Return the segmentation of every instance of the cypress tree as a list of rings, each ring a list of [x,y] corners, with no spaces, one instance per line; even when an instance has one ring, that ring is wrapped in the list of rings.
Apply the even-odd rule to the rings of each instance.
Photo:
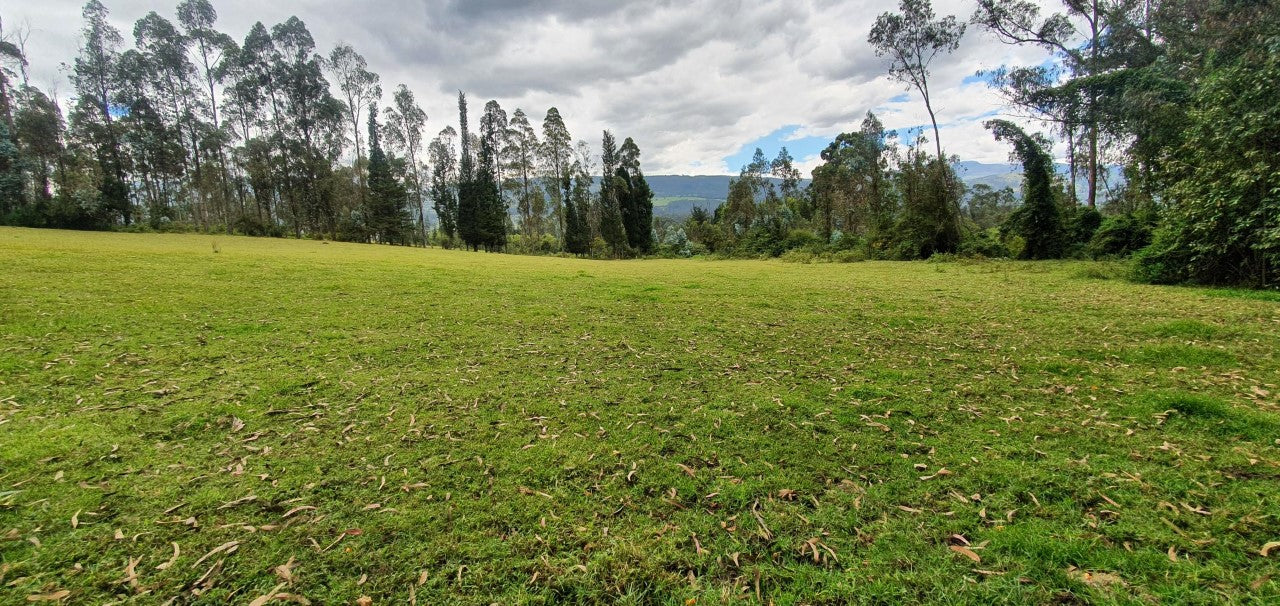
[[[460,90],[458,100],[461,146],[457,210],[457,231],[465,246],[477,251],[482,242],[479,224],[479,209],[482,190],[475,177],[474,158],[471,148],[472,139],[468,126],[467,105],[465,95]]]
[[[407,242],[410,228],[410,217],[406,207],[407,197],[407,189],[393,176],[388,159],[380,144],[376,104],[370,104],[368,121],[369,143],[368,185],[369,189],[366,210],[366,222],[370,232],[376,240],[383,243],[402,244]]]

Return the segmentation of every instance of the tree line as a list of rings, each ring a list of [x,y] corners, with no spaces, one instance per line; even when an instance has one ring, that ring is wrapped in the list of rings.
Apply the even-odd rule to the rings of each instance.
[[[681,225],[659,225],[661,250],[753,256],[791,254],[798,257],[919,259],[942,253],[1045,259],[1088,256],[1132,258],[1135,277],[1148,282],[1228,284],[1274,287],[1280,278],[1280,77],[1280,7],[1274,0],[1063,0],[1061,11],[1045,13],[1029,0],[979,0],[969,21],[935,15],[928,0],[901,0],[898,10],[878,17],[867,39],[888,64],[888,74],[916,91],[931,118],[932,146],[923,135],[905,146],[871,113],[857,130],[841,134],[823,151],[809,188],[797,189],[786,149],[770,162],[759,152],[730,185],[727,202],[713,213],[698,211]],[[1027,133],[1008,119],[985,123],[995,138],[1010,143],[1013,157],[1025,167],[1021,196],[979,185],[965,191],[941,140],[930,87],[933,61],[957,49],[970,27],[1009,44],[1040,47],[1052,61],[1033,67],[994,70],[986,75],[1007,101],[1007,113],[1044,122],[1066,147],[1066,176],[1055,170],[1047,135]],[[1108,183],[1109,165],[1123,168],[1123,183]]]
[[[457,246],[490,251],[562,252],[619,257],[652,252],[652,196],[640,167],[640,149],[630,137],[619,146],[611,132],[604,131],[598,158],[603,177],[595,184],[596,157],[589,143],[573,140],[557,108],[548,109],[539,130],[521,108],[508,115],[496,100],[485,104],[477,133],[469,129],[465,94],[459,93],[459,120],[428,140],[427,117],[406,84],[398,84],[385,108],[380,78],[354,48],[343,43],[321,55],[306,25],[296,16],[271,27],[256,22],[240,42],[217,29],[217,12],[208,0],[183,0],[176,8],[177,23],[153,11],[135,22],[129,48],[99,0],[84,4],[79,55],[66,67],[76,93],[69,109],[30,82],[26,46],[31,30],[5,31],[0,21],[0,224],[81,229],[173,229],[400,244]]]

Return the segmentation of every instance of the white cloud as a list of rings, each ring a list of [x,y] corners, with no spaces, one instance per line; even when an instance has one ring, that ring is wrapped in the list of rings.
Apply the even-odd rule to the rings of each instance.
[[[662,0],[602,2],[591,0],[391,0],[372,4],[358,0],[305,0],[291,3],[242,0],[212,0],[220,15],[219,28],[238,40],[259,20],[270,26],[295,14],[308,24],[322,53],[343,40],[365,55],[388,92],[401,82],[409,85],[430,117],[430,133],[456,122],[456,90],[466,90],[475,114],[487,99],[496,98],[510,112],[519,106],[539,122],[548,106],[557,106],[575,137],[597,142],[602,129],[634,138],[643,150],[646,170],[652,174],[731,172],[722,159],[785,125],[800,125],[794,137],[829,136],[857,127],[866,111],[875,109],[890,129],[927,123],[927,114],[913,90],[904,103],[891,101],[907,88],[884,77],[884,65],[864,40],[877,14],[896,9],[896,2],[883,0]],[[947,150],[969,159],[1000,162],[1006,154],[981,128],[980,117],[1000,107],[1000,97],[981,84],[961,84],[973,72],[1006,64],[1036,64],[1045,58],[1042,50],[1005,46],[972,27],[958,53],[938,60],[931,84]],[[46,0],[5,10],[6,26],[29,22],[33,30],[30,46],[35,82],[66,97],[74,92],[57,66],[74,58],[80,21],[80,0]],[[132,22],[152,9],[172,19],[177,0],[104,0],[127,41],[131,39]],[[937,0],[935,11],[967,20],[974,7],[969,0]],[[798,162],[808,170],[818,159],[806,157]]]

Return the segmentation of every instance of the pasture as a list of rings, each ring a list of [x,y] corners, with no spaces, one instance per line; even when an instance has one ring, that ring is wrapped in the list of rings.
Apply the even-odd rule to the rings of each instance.
[[[612,262],[224,236],[85,233],[2,228],[0,241],[0,602],[198,604],[437,604],[1255,603],[1280,599],[1280,299],[1269,293],[1135,285],[1113,278],[1111,266],[1078,262],[788,264],[774,261],[649,260]]]

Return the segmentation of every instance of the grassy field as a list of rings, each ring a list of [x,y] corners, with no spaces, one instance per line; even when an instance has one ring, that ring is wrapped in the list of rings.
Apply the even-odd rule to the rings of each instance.
[[[45,599],[74,604],[298,603],[459,604],[1255,603],[1280,600],[1280,511],[1280,305],[1272,294],[1142,286],[1105,278],[1106,267],[1079,263],[881,263],[802,265],[757,261],[592,261],[235,237],[0,230],[0,604]]]

